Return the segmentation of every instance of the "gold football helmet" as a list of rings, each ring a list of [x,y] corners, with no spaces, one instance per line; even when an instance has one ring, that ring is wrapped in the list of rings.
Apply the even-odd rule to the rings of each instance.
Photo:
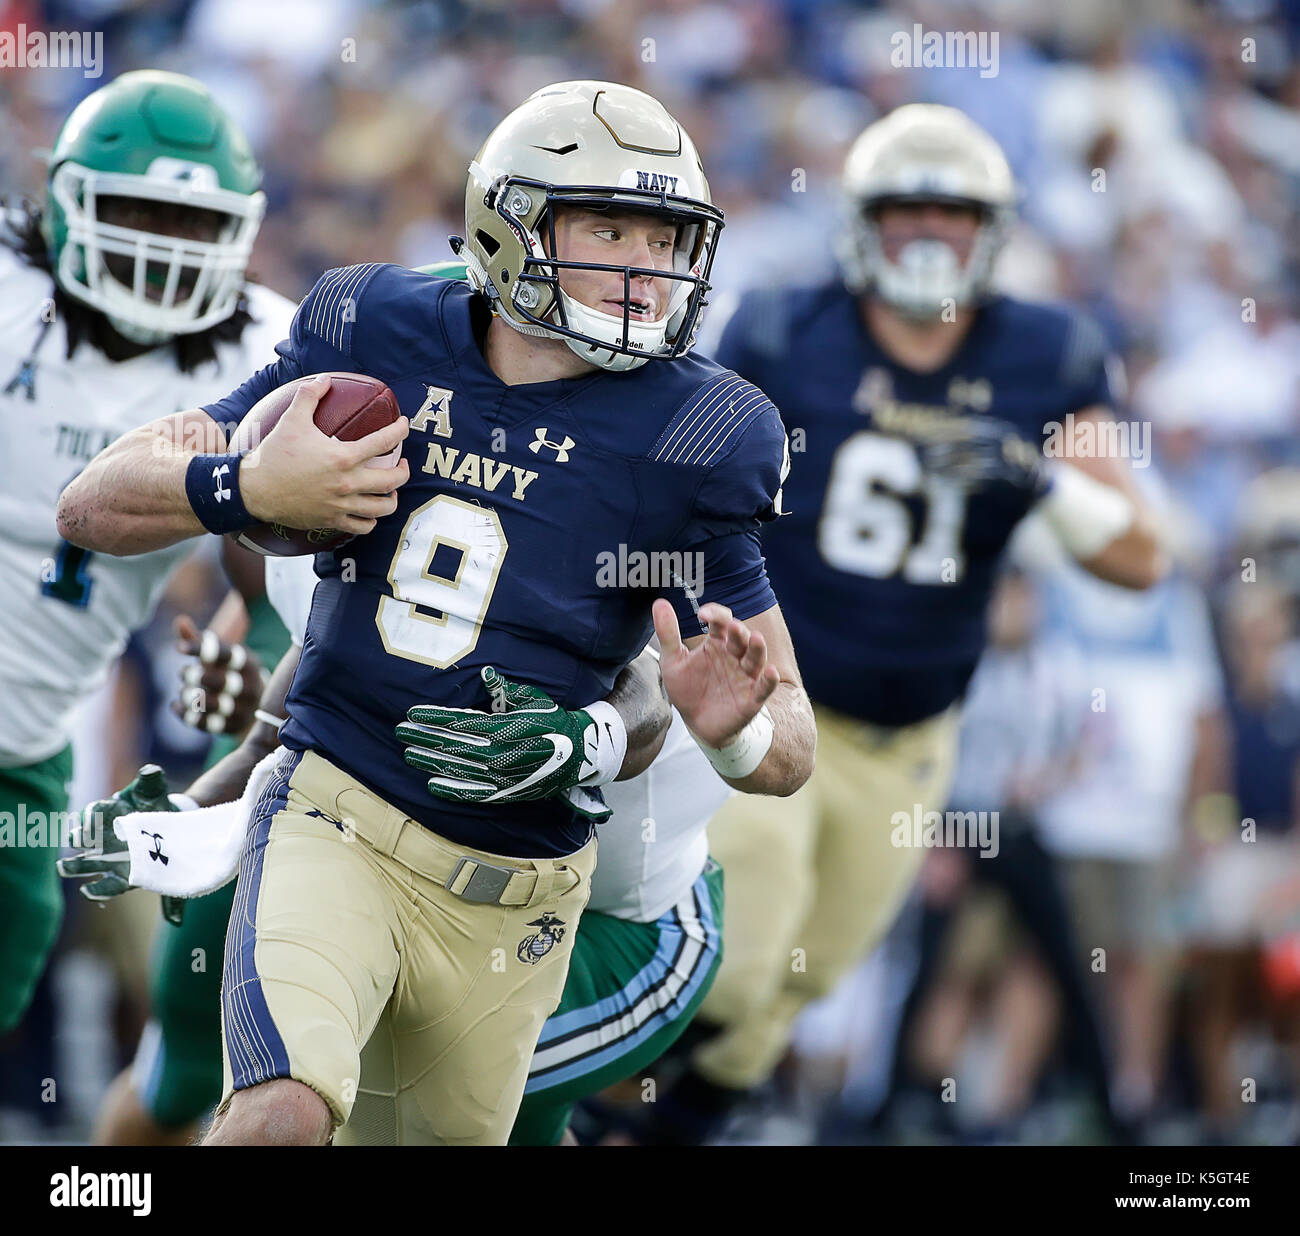
[[[1016,188],[1008,162],[996,141],[958,109],[933,104],[912,104],[900,107],[866,129],[851,147],[841,179],[846,220],[837,238],[837,253],[846,283],[854,292],[872,291],[900,311],[919,318],[937,317],[946,301],[970,304],[987,290],[996,259],[1015,216]],[[937,240],[913,240],[893,262],[884,255],[875,213],[884,204],[933,201],[972,206],[982,218],[973,249],[963,265],[949,245]]]
[[[690,137],[661,104],[647,94],[622,85],[594,80],[553,84],[534,93],[493,131],[471,165],[466,198],[466,238],[455,246],[466,262],[471,283],[488,297],[496,313],[513,328],[527,334],[563,338],[578,356],[606,370],[631,370],[649,359],[681,357],[692,346],[709,286],[708,278],[724,216],[712,203],[700,160]],[[555,210],[566,206],[637,211],[666,217],[677,229],[671,271],[561,260],[555,248]],[[601,312],[576,300],[560,287],[559,271],[566,268],[622,272],[624,280],[623,316]],[[631,278],[646,275],[672,283],[666,309],[656,321],[631,317]]]

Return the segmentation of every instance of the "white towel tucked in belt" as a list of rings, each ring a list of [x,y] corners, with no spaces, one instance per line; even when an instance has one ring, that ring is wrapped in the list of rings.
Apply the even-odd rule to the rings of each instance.
[[[224,886],[237,875],[241,850],[251,811],[283,752],[279,749],[265,757],[252,771],[244,792],[239,801],[177,812],[139,812],[126,814],[113,822],[114,833],[131,853],[130,884],[166,895],[185,898],[203,896]]]

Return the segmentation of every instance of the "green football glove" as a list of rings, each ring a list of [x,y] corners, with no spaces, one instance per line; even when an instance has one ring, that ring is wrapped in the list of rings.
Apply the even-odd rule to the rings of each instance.
[[[165,772],[158,765],[150,764],[142,767],[133,781],[109,799],[92,802],[81,813],[81,834],[75,856],[58,860],[59,874],[65,878],[98,877],[80,887],[81,894],[91,901],[105,902],[134,888],[129,882],[131,854],[117,836],[112,824],[119,818],[134,812],[179,810],[169,799]],[[168,922],[179,926],[183,920],[185,899],[162,896],[162,914]]]
[[[614,778],[627,742],[613,709],[608,704],[594,704],[590,710],[563,710],[541,689],[504,680],[492,666],[480,673],[493,705],[490,712],[419,704],[408,711],[407,720],[396,727],[396,735],[406,746],[403,757],[408,764],[430,774],[427,787],[434,796],[462,803],[533,802],[563,792],[577,811],[599,821],[611,814],[597,795],[583,790]]]

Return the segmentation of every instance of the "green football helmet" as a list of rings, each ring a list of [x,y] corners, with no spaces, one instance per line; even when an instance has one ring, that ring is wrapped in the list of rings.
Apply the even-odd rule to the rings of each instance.
[[[128,72],[84,99],[66,120],[50,158],[42,227],[57,281],[67,294],[105,314],[120,333],[140,343],[159,343],[175,335],[201,332],[227,319],[236,309],[253,243],[265,210],[260,171],[247,140],[203,85],[187,77],[161,71]],[[110,223],[101,216],[105,198],[167,204],[210,212],[217,218],[214,240],[194,239]]]

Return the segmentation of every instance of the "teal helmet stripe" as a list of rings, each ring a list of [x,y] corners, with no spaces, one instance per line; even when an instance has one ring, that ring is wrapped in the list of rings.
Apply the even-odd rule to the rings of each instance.
[[[414,268],[417,272],[452,280],[464,281],[468,276],[467,271],[467,264],[462,260],[451,259],[420,266]]]

